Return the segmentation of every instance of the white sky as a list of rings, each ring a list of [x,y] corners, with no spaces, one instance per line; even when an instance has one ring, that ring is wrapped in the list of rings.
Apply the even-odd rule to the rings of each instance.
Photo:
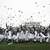
[[[50,0],[0,0],[0,25],[1,27],[5,27],[5,24],[7,21],[8,25],[12,25],[15,26],[20,24],[28,20],[26,19],[30,19],[27,21],[32,21],[41,22],[41,25],[45,26],[49,26],[47,25],[50,24]],[[29,16],[34,16],[32,18]],[[17,11],[21,10],[20,11],[20,12]],[[43,7],[44,7],[44,8],[43,9]],[[9,17],[9,18],[8,19],[8,17]],[[12,19],[12,17],[13,17],[13,18]]]

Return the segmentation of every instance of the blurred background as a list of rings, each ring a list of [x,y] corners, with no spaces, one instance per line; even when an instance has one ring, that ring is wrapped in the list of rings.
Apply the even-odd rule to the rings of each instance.
[[[0,27],[6,28],[6,22],[9,26],[10,25],[14,27],[18,26],[23,23],[27,22],[31,22],[29,21],[34,22],[40,22],[42,26],[48,26],[50,23],[50,0],[0,0]]]

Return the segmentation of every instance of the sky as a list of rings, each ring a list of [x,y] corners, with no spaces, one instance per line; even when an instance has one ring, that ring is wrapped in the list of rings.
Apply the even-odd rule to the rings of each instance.
[[[19,26],[21,24],[25,22],[33,21],[34,22],[40,22],[42,26],[48,26],[50,23],[50,0],[0,0],[0,26],[4,28],[6,27],[5,24],[7,23],[9,25],[15,26]]]

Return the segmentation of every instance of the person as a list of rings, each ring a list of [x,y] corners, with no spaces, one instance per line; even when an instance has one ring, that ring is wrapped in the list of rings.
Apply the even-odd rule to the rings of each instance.
[[[47,29],[47,37],[46,42],[50,42],[50,24]]]
[[[2,34],[0,34],[0,42],[4,40],[3,39],[6,37]]]
[[[35,29],[34,41],[35,42],[37,41],[37,37],[36,39],[38,33],[37,32]]]
[[[21,30],[19,37],[19,39],[22,43],[24,39],[24,32]]]
[[[25,37],[25,41],[29,41],[28,34],[29,36],[28,30],[26,30]]]
[[[46,37],[41,31],[40,33],[40,37],[41,35],[40,42],[45,41]]]

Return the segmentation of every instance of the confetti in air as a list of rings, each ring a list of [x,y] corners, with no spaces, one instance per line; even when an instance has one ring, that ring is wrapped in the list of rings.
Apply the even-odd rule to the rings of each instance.
[[[23,23],[26,22],[28,20],[28,21],[32,21],[35,22],[36,21],[36,22],[41,22],[41,23],[43,26],[47,26],[48,24],[50,24],[50,22],[49,22],[50,20],[47,20],[47,19],[49,19],[49,16],[50,14],[49,14],[49,11],[50,11],[50,6],[48,6],[49,5],[49,1],[47,1],[45,0],[44,2],[43,0],[40,1],[40,0],[37,1],[37,0],[34,0],[32,1],[32,0],[25,0],[25,1],[21,0],[20,2],[19,1],[17,1],[16,0],[14,1],[14,0],[12,0],[12,2],[10,0],[7,0],[7,1],[6,0],[5,1],[0,1],[1,4],[0,4],[0,18],[2,19],[0,20],[0,25],[1,27],[5,27],[6,22],[8,25],[10,25],[10,23],[15,23],[13,24],[14,27]],[[43,24],[44,22],[43,21],[46,20],[44,25]],[[44,19],[44,15],[46,15]],[[20,3],[19,5],[18,3]],[[11,3],[13,3],[11,4]],[[45,8],[43,9],[43,8]],[[39,12],[37,13],[37,12]],[[30,16],[32,16],[30,17]],[[9,2],[10,1],[10,2]],[[38,5],[39,5],[39,6]],[[38,7],[37,7],[38,6]]]

